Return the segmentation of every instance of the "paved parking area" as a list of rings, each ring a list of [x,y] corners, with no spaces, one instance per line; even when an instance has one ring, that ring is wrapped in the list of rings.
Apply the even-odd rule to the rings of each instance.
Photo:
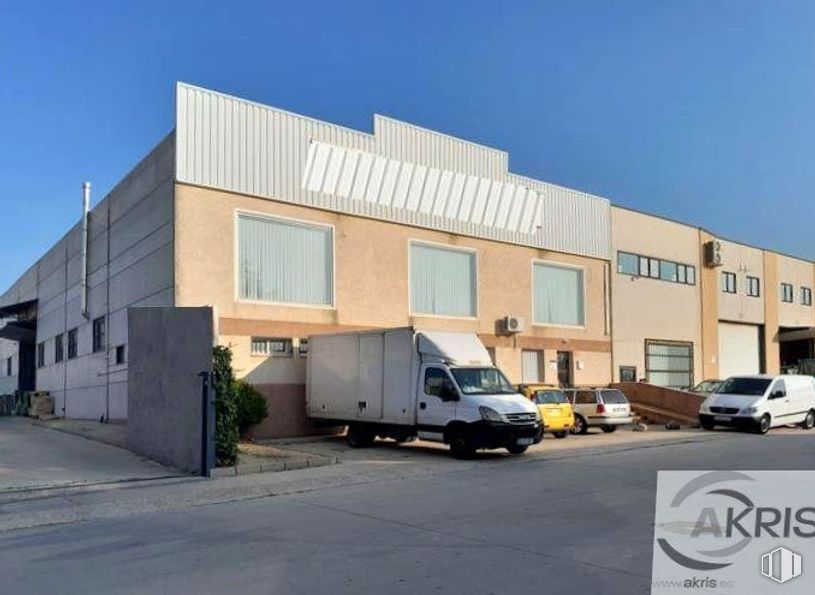
[[[38,426],[27,418],[13,417],[0,417],[0,492],[4,492],[141,479],[150,479],[178,475],[179,471],[163,466],[124,449]]]

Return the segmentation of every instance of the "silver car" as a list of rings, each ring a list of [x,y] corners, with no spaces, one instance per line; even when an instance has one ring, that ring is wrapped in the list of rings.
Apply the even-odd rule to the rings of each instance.
[[[585,434],[589,427],[599,427],[606,433],[614,432],[620,425],[632,424],[633,420],[629,400],[619,389],[603,388],[579,388],[575,389],[563,389],[572,404],[576,421],[571,431],[574,434]]]

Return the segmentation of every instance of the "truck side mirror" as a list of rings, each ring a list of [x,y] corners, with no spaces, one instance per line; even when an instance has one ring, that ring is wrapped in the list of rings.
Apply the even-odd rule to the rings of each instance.
[[[440,396],[441,400],[446,402],[451,401],[457,401],[459,398],[457,392],[451,383],[445,382],[441,387]]]

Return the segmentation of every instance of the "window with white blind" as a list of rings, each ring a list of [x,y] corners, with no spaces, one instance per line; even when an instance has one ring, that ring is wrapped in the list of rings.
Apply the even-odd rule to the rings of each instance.
[[[332,306],[334,289],[333,236],[331,227],[261,216],[242,214],[238,216],[238,294],[241,299],[278,303],[319,306]]]
[[[410,304],[412,313],[441,316],[450,316],[473,317],[477,316],[476,255],[474,251],[448,248],[416,242],[410,242]]]
[[[533,266],[533,319],[535,324],[570,326],[581,326],[585,325],[584,300],[584,273],[583,269],[541,262],[535,262]]]
[[[693,386],[693,345],[689,343],[661,342],[648,340],[645,347],[646,353],[646,374],[648,383],[660,386],[676,388],[688,388]]]
[[[531,384],[536,383],[540,383],[544,381],[544,377],[543,364],[544,356],[542,351],[534,350],[522,350],[522,382]]]

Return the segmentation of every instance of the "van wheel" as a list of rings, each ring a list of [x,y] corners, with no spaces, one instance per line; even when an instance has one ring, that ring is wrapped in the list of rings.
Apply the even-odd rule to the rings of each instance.
[[[476,450],[472,445],[466,434],[462,432],[458,432],[452,436],[449,444],[451,453],[454,458],[461,460],[472,459],[475,455]]]
[[[769,431],[771,423],[771,419],[769,414],[765,414],[759,421],[756,429],[757,433],[764,435]]]
[[[372,446],[375,440],[375,433],[364,425],[360,424],[351,424],[348,429],[346,438],[349,445],[353,448],[362,448]]]
[[[526,445],[513,445],[506,448],[508,452],[513,455],[519,455],[525,453],[529,447]]]
[[[617,426],[611,425],[604,425],[600,427],[604,433],[612,433],[616,431],[617,430]]]
[[[815,411],[810,410],[807,414],[804,420],[801,424],[801,427],[804,429],[809,430],[815,427]]]
[[[556,431],[558,432],[553,432],[553,435],[558,439],[563,439],[565,438],[570,434],[566,431]]]
[[[573,427],[571,429],[571,434],[586,434],[588,430],[588,425],[585,419],[581,415],[576,415]]]

